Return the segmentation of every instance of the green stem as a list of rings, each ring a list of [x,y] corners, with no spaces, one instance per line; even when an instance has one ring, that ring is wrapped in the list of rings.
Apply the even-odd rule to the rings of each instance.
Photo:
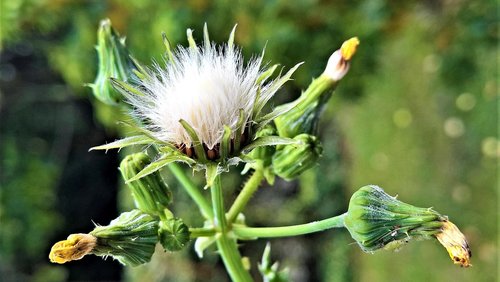
[[[248,227],[241,225],[233,225],[233,231],[237,238],[244,239],[269,238],[278,237],[285,237],[302,235],[322,231],[328,229],[335,228],[339,228],[344,227],[344,217],[346,216],[346,212],[344,214],[330,218],[305,224],[295,225],[291,226],[275,227]]]
[[[208,201],[204,198],[202,194],[196,185],[186,175],[179,165],[175,163],[168,164],[168,166],[171,171],[176,178],[184,188],[189,195],[194,201],[198,206],[203,216],[207,219],[213,218],[213,213]]]
[[[213,228],[189,228],[190,233],[190,237],[193,239],[200,237],[210,237],[215,235],[216,233],[215,229]]]
[[[214,180],[211,188],[212,204],[215,216],[214,221],[214,225],[219,233],[216,234],[216,242],[221,257],[232,280],[238,282],[253,281],[250,275],[245,269],[242,263],[242,259],[236,245],[236,241],[228,236],[227,224],[224,209],[220,175],[218,175]]]
[[[226,216],[227,220],[230,224],[234,222],[239,213],[241,213],[250,199],[258,188],[264,177],[263,170],[261,169],[257,169],[245,184],[242,190],[237,197],[228,212]]]

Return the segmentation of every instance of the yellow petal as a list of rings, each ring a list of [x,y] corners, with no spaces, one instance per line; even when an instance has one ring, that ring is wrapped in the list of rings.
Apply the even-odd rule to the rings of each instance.
[[[344,42],[341,47],[341,54],[343,59],[347,61],[349,61],[356,52],[358,45],[359,47],[360,42],[358,38],[356,37],[354,37]]]

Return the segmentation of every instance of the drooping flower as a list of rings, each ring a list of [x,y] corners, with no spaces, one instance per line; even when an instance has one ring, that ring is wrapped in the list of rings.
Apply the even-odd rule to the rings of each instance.
[[[252,145],[257,130],[279,115],[288,111],[291,107],[278,109],[267,114],[263,114],[264,107],[282,85],[289,80],[294,71],[299,67],[300,63],[291,68],[286,74],[271,81],[267,81],[276,69],[276,65],[269,68],[262,68],[263,55],[255,57],[245,64],[241,50],[233,44],[235,28],[232,30],[229,41],[221,46],[211,42],[205,24],[204,33],[204,45],[197,46],[192,36],[192,30],[187,31],[190,47],[179,46],[175,51],[171,51],[169,41],[164,37],[167,54],[164,67],[157,63],[150,69],[140,66],[135,73],[140,80],[132,84],[111,78],[112,85],[125,96],[127,101],[133,108],[132,116],[141,122],[139,130],[142,134],[122,139],[106,145],[96,147],[92,149],[109,149],[138,144],[154,144],[159,146],[168,160],[160,164],[165,165],[171,161],[184,161],[190,163],[204,164],[210,161],[223,161],[238,155],[246,144],[251,149],[260,146],[294,143],[291,139],[269,136]]]

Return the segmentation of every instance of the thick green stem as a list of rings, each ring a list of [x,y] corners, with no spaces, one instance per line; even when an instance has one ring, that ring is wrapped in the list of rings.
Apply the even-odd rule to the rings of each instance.
[[[220,175],[219,175],[214,179],[212,187],[210,187],[212,199],[212,204],[215,216],[214,219],[214,225],[217,231],[216,238],[217,247],[228,272],[232,280],[238,282],[253,281],[250,275],[245,269],[242,263],[242,259],[236,245],[236,241],[228,236],[227,224],[224,209]]]
[[[262,169],[257,169],[245,184],[242,190],[237,197],[226,215],[228,223],[232,224],[240,212],[242,212],[248,202],[258,188],[264,177]]]
[[[203,216],[207,219],[213,218],[213,213],[211,208],[208,202],[204,197],[196,185],[186,175],[179,165],[175,163],[168,164],[168,166],[171,171],[176,178],[179,182],[184,188],[188,194],[194,201],[198,206]]]
[[[289,226],[277,227],[248,227],[241,225],[233,225],[233,232],[237,238],[244,239],[269,238],[278,237],[285,237],[302,235],[322,231],[328,229],[335,228],[339,228],[344,227],[344,218],[346,215],[344,212],[344,214],[330,218],[305,224]]]

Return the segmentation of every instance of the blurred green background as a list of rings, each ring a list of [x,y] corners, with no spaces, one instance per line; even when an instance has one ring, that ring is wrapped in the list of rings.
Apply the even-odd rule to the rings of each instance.
[[[246,213],[247,223],[256,226],[296,224],[344,213],[351,193],[366,184],[377,184],[401,200],[423,207],[431,206],[450,217],[468,237],[473,253],[471,269],[464,269],[453,265],[444,249],[435,241],[413,242],[398,252],[362,253],[344,229],[293,238],[271,240],[273,258],[289,269],[291,281],[494,281],[498,279],[498,160],[500,156],[498,133],[498,3],[494,1],[433,0],[429,1],[322,1],[318,0],[222,1],[191,0],[187,1],[119,1],[12,0],[0,2],[1,55],[0,64],[1,163],[0,178],[0,281],[224,281],[228,278],[216,254],[209,250],[204,260],[198,260],[191,246],[179,253],[169,254],[159,250],[149,265],[125,269],[110,259],[105,261],[93,256],[61,266],[49,264],[48,255],[51,245],[69,234],[90,231],[94,222],[104,225],[132,204],[117,172],[119,160],[126,152],[87,152],[88,148],[118,138],[123,130],[116,122],[123,114],[95,100],[85,83],[92,82],[96,74],[97,60],[94,48],[99,21],[108,16],[119,33],[126,36],[130,51],[145,64],[160,59],[164,51],[160,34],[164,30],[174,44],[187,44],[184,31],[190,26],[199,41],[203,24],[208,23],[211,39],[224,42],[234,24],[238,23],[236,41],[247,56],[260,52],[267,43],[265,60],[288,68],[301,61],[305,61],[290,83],[277,96],[275,104],[292,100],[324,69],[328,57],[347,38],[358,35],[361,43],[350,70],[327,107],[321,123],[321,137],[325,150],[319,165],[294,182],[278,181],[274,187],[262,187],[251,202]],[[189,200],[166,170],[163,177],[170,182],[176,199],[173,210],[192,226],[202,224]],[[241,250],[252,260],[254,273],[266,241],[242,243]],[[234,196],[241,184],[237,167],[224,180],[228,200]]]

